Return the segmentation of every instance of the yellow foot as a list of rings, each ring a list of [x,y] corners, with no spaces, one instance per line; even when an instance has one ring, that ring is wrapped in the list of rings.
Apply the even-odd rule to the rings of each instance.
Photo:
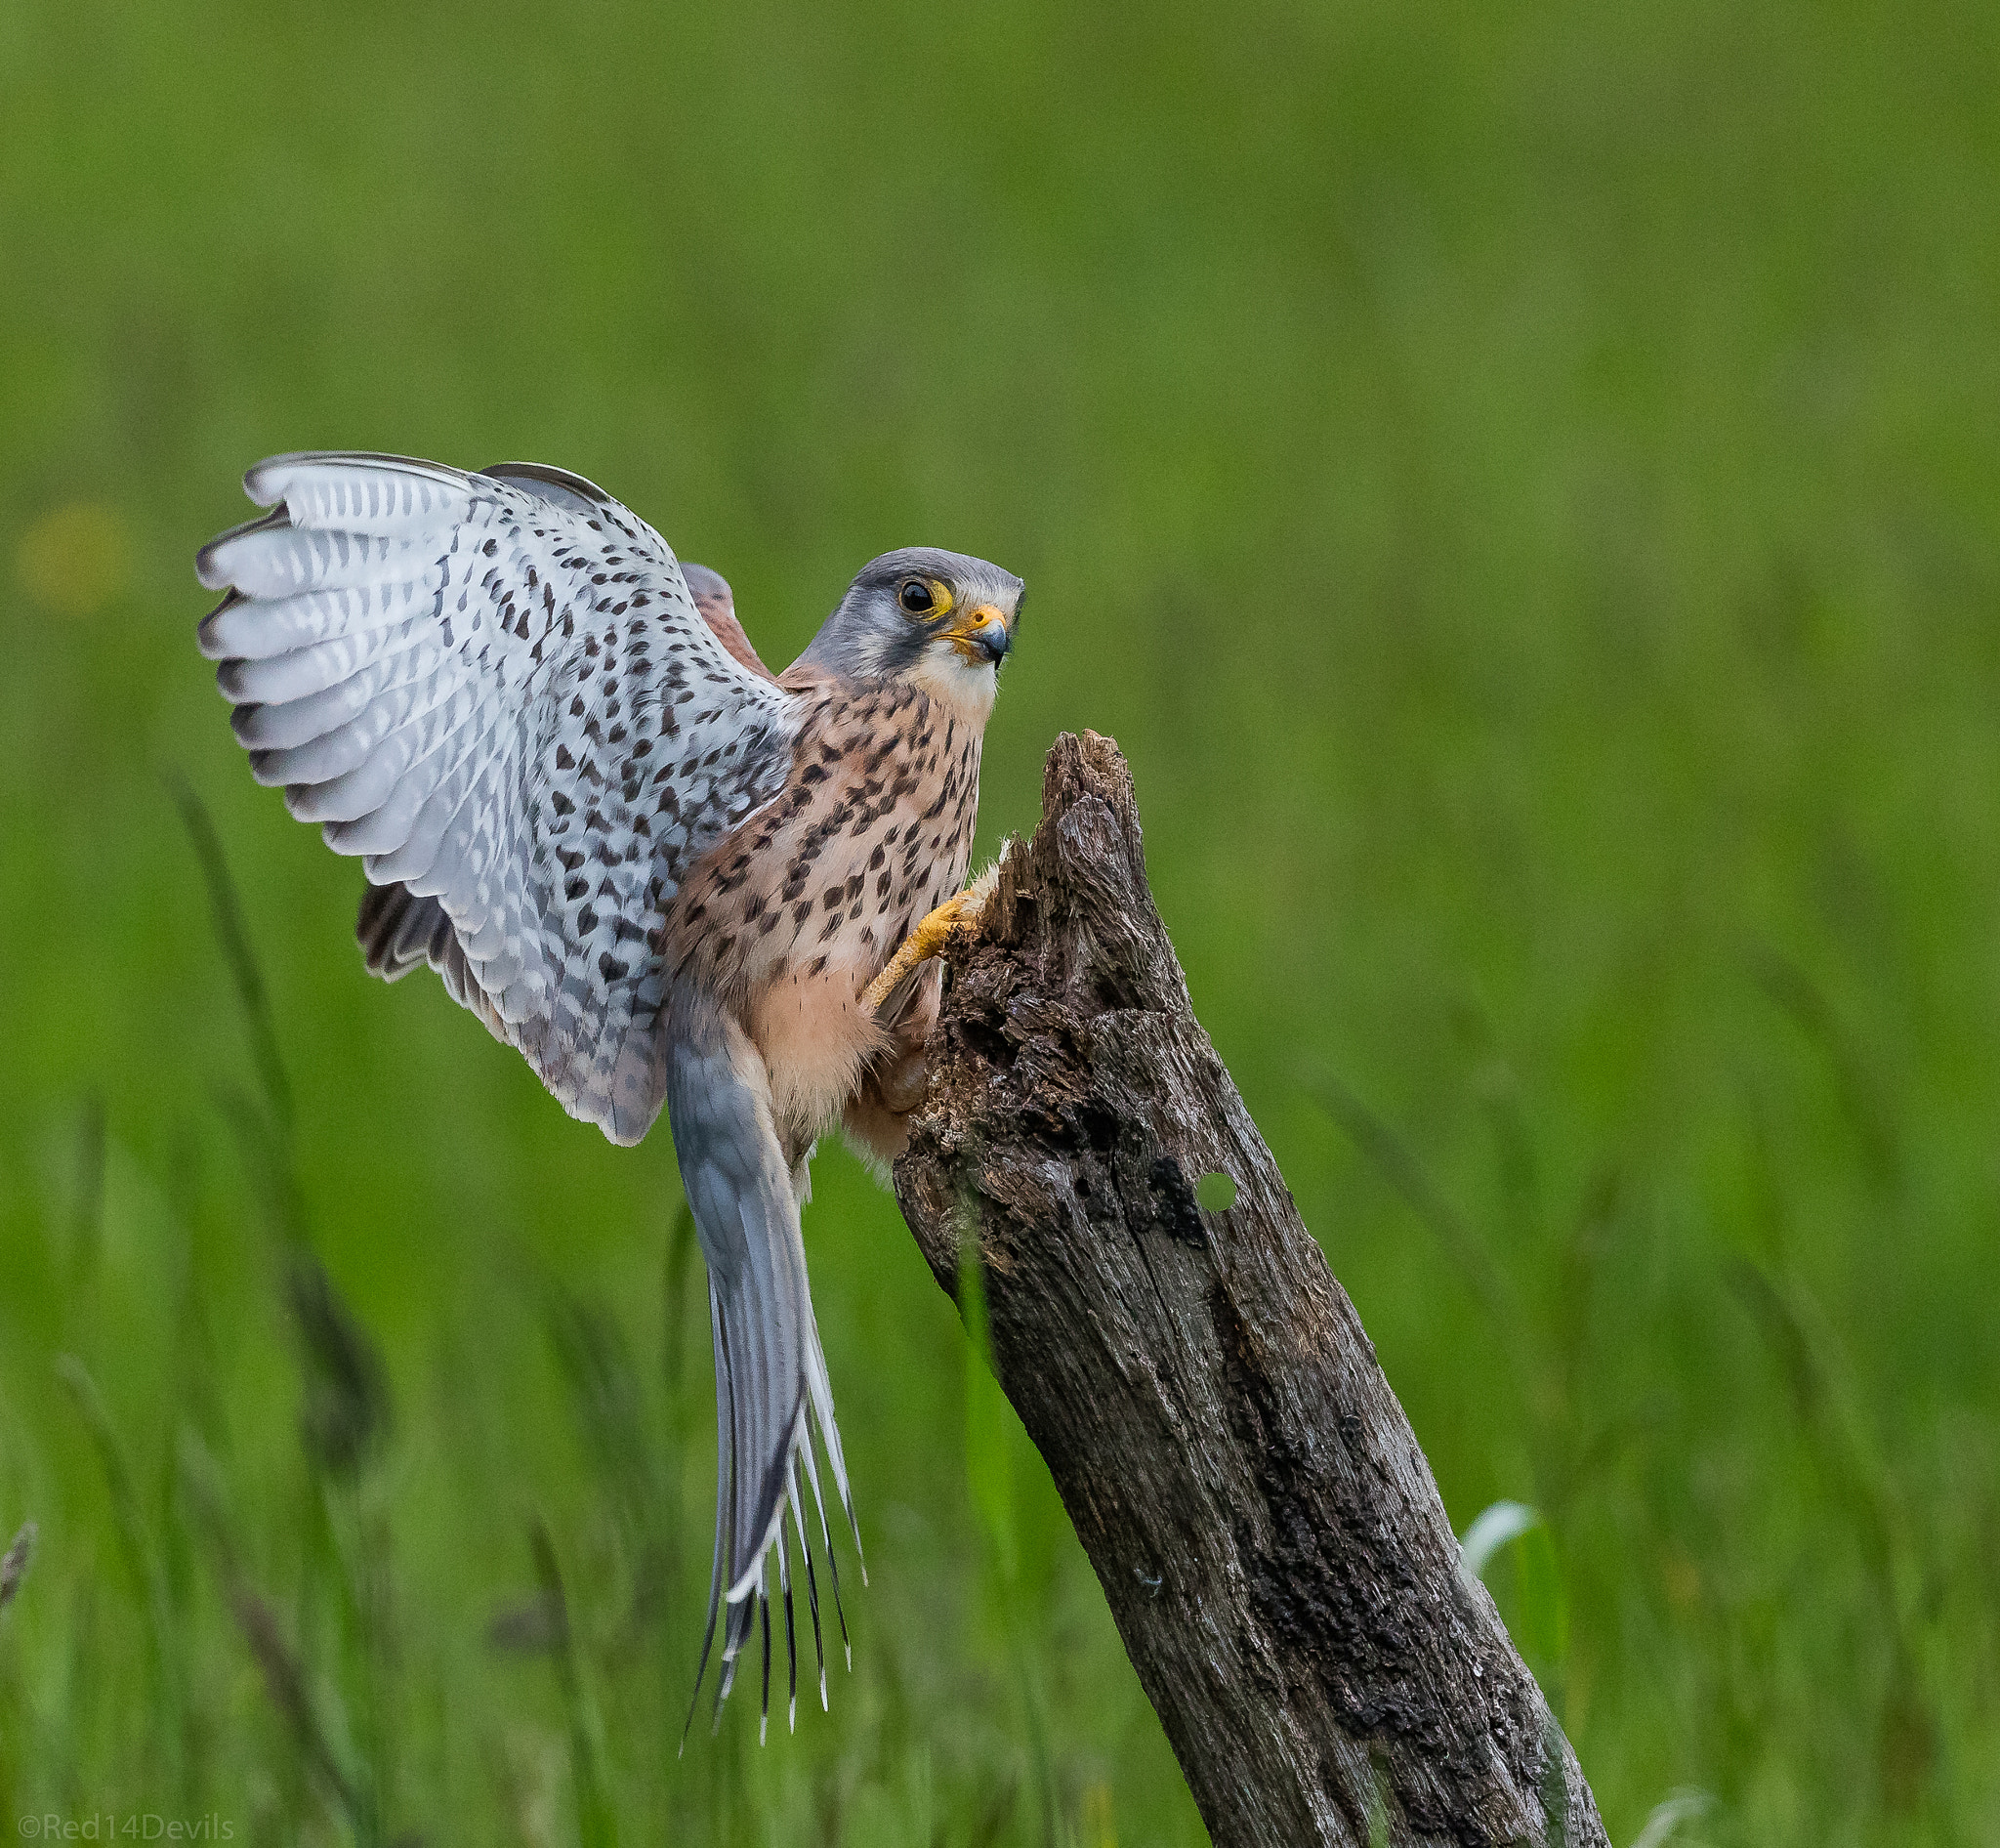
[[[916,967],[939,954],[951,931],[962,924],[977,923],[997,879],[998,861],[966,889],[936,907],[918,923],[877,978],[865,989],[860,1000],[863,1011],[871,1016],[878,1012],[903,981]]]

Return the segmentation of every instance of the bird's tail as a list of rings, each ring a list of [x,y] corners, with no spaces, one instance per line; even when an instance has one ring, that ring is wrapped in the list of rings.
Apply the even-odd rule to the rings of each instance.
[[[791,1553],[783,1526],[788,1509],[806,1577],[824,1701],[824,1653],[817,1586],[803,1491],[810,1490],[844,1643],[847,1635],[815,1443],[821,1447],[858,1553],[859,1537],[808,1281],[798,1203],[771,1117],[768,1087],[757,1052],[733,1023],[709,1014],[677,1018],[670,1032],[669,1111],[685,1187],[708,1264],[717,1396],[719,1475],[716,1536],[706,1630],[689,1723],[721,1622],[723,1645],[715,1713],[731,1689],[739,1657],[762,1624],[765,1714],[768,1726],[772,1555],[783,1608],[795,1718],[796,1663]]]

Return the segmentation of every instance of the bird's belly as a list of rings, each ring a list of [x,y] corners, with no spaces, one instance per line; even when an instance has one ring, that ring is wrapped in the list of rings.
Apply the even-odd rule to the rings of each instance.
[[[773,1116],[787,1149],[803,1150],[837,1117],[859,1083],[864,1064],[884,1046],[886,1037],[861,1005],[860,994],[886,958],[877,945],[855,945],[856,954],[825,956],[824,963],[779,971],[753,996],[747,1029],[765,1064],[771,1086]]]

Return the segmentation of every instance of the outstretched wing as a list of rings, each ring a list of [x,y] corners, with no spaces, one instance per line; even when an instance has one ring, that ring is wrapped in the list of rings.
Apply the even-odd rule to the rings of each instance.
[[[718,1402],[719,1491],[715,1553],[702,1669],[705,1673],[719,1611],[727,1603],[718,1706],[729,1690],[738,1657],[761,1615],[764,1626],[764,1692],[767,1713],[770,1684],[769,1563],[775,1548],[794,1707],[796,1681],[790,1557],[782,1526],[789,1507],[806,1575],[822,1703],[827,1697],[817,1595],[798,1479],[802,1462],[819,1514],[820,1539],[831,1571],[834,1559],[814,1460],[812,1427],[816,1424],[842,1506],[854,1517],[828,1381],[810,1297],[797,1200],[772,1120],[768,1080],[760,1056],[745,1034],[704,996],[683,990],[670,999],[668,1105],[680,1172],[708,1262]]]
[[[477,474],[387,455],[303,454],[274,457],[248,472],[245,490],[272,514],[213,541],[197,559],[202,582],[229,593],[198,631],[260,781],[283,785],[292,815],[320,824],[334,850],[359,856],[383,899],[363,908],[360,934],[379,974],[432,961],[455,997],[523,1054],[563,1106],[618,1142],[637,1141],[656,1116],[665,1089],[656,936],[687,869],[713,842],[782,789],[793,726],[788,696],[733,658],[694,606],[671,548],[644,522],[581,478],[519,463]]]

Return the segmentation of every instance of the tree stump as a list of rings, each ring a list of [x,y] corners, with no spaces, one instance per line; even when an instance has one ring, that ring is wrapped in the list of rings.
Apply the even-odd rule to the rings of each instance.
[[[1009,852],[979,925],[953,933],[944,1006],[928,1049],[931,1081],[895,1177],[900,1206],[940,1285],[955,1297],[961,1248],[977,1241],[997,1377],[1049,1467],[1212,1836],[1219,1848],[1606,1842],[1587,1783],[1481,1584],[1468,1580],[1434,1478],[1353,1307],[1326,1262],[1190,1005],[1182,970],[1148,892],[1131,776],[1110,739],[1062,735],[1047,757],[1041,825]],[[1207,1211],[1196,1189],[1213,1172],[1234,1181],[1234,1204]]]

